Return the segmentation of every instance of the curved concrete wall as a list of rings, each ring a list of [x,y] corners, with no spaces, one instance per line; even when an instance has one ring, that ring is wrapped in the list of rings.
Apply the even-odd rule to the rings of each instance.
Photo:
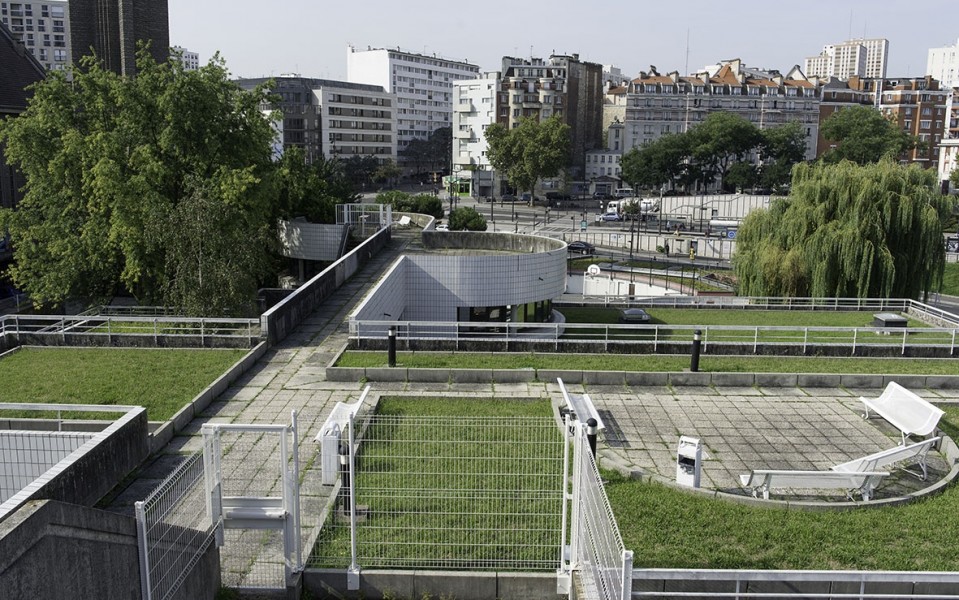
[[[402,257],[351,317],[357,320],[397,321],[456,321],[458,307],[513,306],[556,298],[565,292],[567,250],[564,242],[542,237],[508,234],[493,234],[478,232],[437,232],[423,231],[424,246],[436,251],[423,254],[412,254]]]

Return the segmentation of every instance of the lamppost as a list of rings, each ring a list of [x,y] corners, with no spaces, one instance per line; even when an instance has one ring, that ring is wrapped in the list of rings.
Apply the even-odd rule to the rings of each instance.
[[[549,220],[551,208],[548,205],[545,210],[546,215],[546,219],[545,224],[547,225],[549,224]]]

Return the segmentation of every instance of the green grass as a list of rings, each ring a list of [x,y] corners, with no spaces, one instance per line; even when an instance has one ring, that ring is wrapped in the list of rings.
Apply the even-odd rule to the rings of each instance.
[[[746,310],[724,309],[694,309],[646,308],[651,317],[651,324],[706,326],[777,326],[800,327],[872,327],[872,312]],[[619,308],[593,307],[557,307],[556,310],[561,312],[570,323],[617,323]],[[909,328],[929,327],[926,323],[907,316]]]
[[[677,568],[954,571],[959,570],[959,546],[940,542],[959,537],[959,521],[953,517],[959,509],[959,489],[951,485],[942,494],[897,507],[864,507],[853,510],[810,512],[778,507],[753,507],[682,492],[660,484],[627,479],[615,473],[604,473],[608,476],[607,492],[627,548],[634,550],[634,567]],[[942,426],[953,434],[959,421],[959,407],[943,407],[948,411]]]
[[[24,348],[0,359],[0,402],[92,404],[97,405],[137,405],[147,407],[149,420],[167,420],[244,355],[246,350],[115,349],[109,348]]]
[[[945,265],[941,293],[955,296],[959,295],[959,263],[949,263]]]
[[[476,569],[556,569],[561,509],[563,437],[553,419],[550,401],[382,398],[376,415],[364,432],[357,466],[356,503],[369,507],[369,517],[357,527],[358,562],[364,567],[418,568],[433,567]],[[334,516],[326,521],[309,561],[312,566],[345,567],[349,561],[350,528]]]
[[[594,354],[491,353],[397,352],[397,365],[401,367],[418,368],[508,369],[585,370],[647,372],[676,372],[689,368],[690,360],[688,356],[649,354],[634,355]],[[743,357],[702,355],[699,369],[704,372],[836,373],[887,373],[933,375],[955,375],[959,370],[959,361],[952,359],[866,358],[805,357]],[[335,366],[358,368],[387,366],[387,352],[348,351],[341,355]]]

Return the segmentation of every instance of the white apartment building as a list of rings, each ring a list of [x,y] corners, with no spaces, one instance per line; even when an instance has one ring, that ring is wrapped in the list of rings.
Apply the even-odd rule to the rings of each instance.
[[[927,63],[926,74],[929,75],[940,81],[941,88],[955,88],[959,87],[959,40],[956,45],[929,49]]]
[[[471,179],[471,195],[482,197],[498,196],[500,191],[494,190],[493,179],[494,175],[487,157],[488,144],[485,135],[487,127],[496,121],[496,100],[500,74],[492,71],[479,78],[454,82],[452,133],[453,140],[452,159],[452,174],[456,179]]]
[[[49,0],[40,1],[23,0],[19,2],[0,2],[0,20],[12,33],[34,56],[47,70],[63,70],[72,64],[70,33],[69,4],[65,1]]]
[[[380,86],[395,96],[396,130],[396,148],[402,167],[402,152],[413,139],[427,139],[435,130],[452,125],[453,105],[453,85],[456,81],[476,78],[479,73],[479,67],[470,63],[403,51],[399,49],[373,48],[362,50],[347,46],[347,81],[355,83],[362,83]]]
[[[888,52],[888,40],[881,38],[866,39],[858,38],[835,44],[825,45],[821,53],[817,56],[806,58],[804,64],[804,74],[809,77],[849,79],[850,75],[871,78],[881,78],[885,77]]]
[[[171,56],[180,60],[185,70],[190,71],[196,71],[200,68],[199,54],[191,51],[186,48],[179,46],[173,46],[171,49]]]

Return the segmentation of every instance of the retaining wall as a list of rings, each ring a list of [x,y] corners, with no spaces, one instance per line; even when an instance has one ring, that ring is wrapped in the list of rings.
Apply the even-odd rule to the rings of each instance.
[[[47,600],[85,598],[141,598],[139,561],[135,520],[130,517],[95,509],[60,502],[44,500],[29,502],[0,524],[0,595],[4,598],[42,598]],[[213,543],[189,574],[173,598],[177,599],[214,598],[220,586],[219,550]]]
[[[557,594],[557,575],[552,573],[490,572],[471,572],[414,570],[362,570],[360,574],[360,590],[348,591],[345,569],[308,569],[304,572],[303,587],[318,597],[360,598],[369,599],[398,598],[454,598],[458,600],[558,600],[567,598],[566,594]]]

